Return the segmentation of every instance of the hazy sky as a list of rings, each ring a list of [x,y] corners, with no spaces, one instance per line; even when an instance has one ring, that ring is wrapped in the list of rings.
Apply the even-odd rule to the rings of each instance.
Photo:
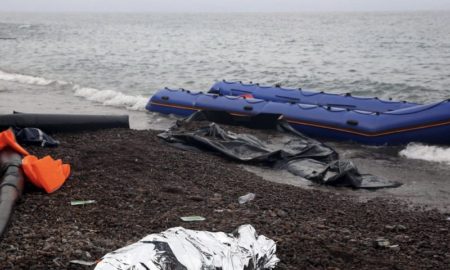
[[[0,11],[55,12],[85,12],[193,12],[267,12],[286,11],[290,12],[313,11],[396,11],[419,10],[450,10],[450,0],[0,0]]]

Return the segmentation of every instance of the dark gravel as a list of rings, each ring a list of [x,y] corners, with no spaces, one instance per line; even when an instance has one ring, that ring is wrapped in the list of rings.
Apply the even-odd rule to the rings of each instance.
[[[49,195],[29,187],[18,205],[9,230],[0,244],[0,269],[41,269],[90,268],[69,264],[70,260],[96,260],[106,253],[136,241],[148,234],[162,231],[175,226],[182,226],[193,229],[230,232],[242,224],[252,224],[259,234],[263,234],[277,242],[277,254],[281,260],[278,269],[450,269],[450,222],[443,213],[408,207],[399,202],[376,199],[362,203],[352,198],[330,192],[304,189],[265,181],[230,162],[212,154],[182,151],[169,146],[156,137],[156,131],[108,130],[96,132],[75,134],[56,134],[55,138],[63,144],[57,149],[44,149],[37,147],[27,147],[31,152],[41,157],[48,154],[71,164],[73,173],[64,186],[56,192]],[[183,223],[179,217],[189,215],[203,215],[207,221],[194,223]],[[244,205],[238,205],[237,198],[249,192],[256,193],[256,199]],[[70,200],[97,200],[96,204],[81,206],[70,206]]]

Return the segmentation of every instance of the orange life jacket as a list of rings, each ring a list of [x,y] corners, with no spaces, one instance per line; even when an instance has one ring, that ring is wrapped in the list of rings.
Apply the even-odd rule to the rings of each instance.
[[[6,147],[8,147],[25,156],[22,161],[22,169],[30,182],[37,187],[42,188],[48,193],[51,193],[60,188],[64,183],[70,174],[70,165],[66,164],[63,164],[61,160],[55,160],[49,156],[40,159],[30,154],[16,142],[15,136],[11,129],[5,131],[0,133],[0,150]]]
[[[22,161],[22,167],[30,182],[37,187],[42,188],[48,193],[52,193],[61,187],[70,174],[70,165],[62,163],[61,159],[55,160],[49,156],[45,156],[44,158],[40,159],[31,155],[27,155]]]
[[[20,154],[25,156],[30,154],[27,151],[19,145],[16,141],[15,135],[11,129],[6,130],[0,133],[0,150],[1,150],[6,147],[8,147]]]

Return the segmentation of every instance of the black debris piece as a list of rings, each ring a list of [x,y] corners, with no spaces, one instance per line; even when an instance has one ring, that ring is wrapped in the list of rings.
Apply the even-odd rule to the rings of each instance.
[[[206,111],[200,111],[183,120],[180,120],[171,128],[157,136],[180,148],[187,150],[205,150],[219,153],[237,162],[255,165],[268,166],[275,169],[284,169],[298,176],[320,184],[343,187],[370,189],[393,187],[399,187],[400,183],[387,180],[373,175],[361,174],[351,161],[339,159],[338,153],[330,147],[318,141],[299,133],[280,117],[276,115],[261,115],[253,117],[239,117],[222,112]],[[268,129],[274,128],[279,131],[279,135],[264,139],[260,139],[253,135],[244,133],[234,133],[223,128],[215,122],[225,123],[229,125],[244,125],[248,123],[253,127]]]

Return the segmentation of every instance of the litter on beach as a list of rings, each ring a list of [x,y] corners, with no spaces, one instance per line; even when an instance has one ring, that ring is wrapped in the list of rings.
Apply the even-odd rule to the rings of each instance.
[[[244,204],[253,200],[254,200],[256,195],[253,193],[249,193],[245,195],[239,197],[238,200],[239,204]]]
[[[207,219],[201,216],[186,216],[184,217],[180,217],[181,220],[187,222],[202,221],[206,220]]]
[[[102,259],[96,266],[95,270],[142,269],[210,269],[235,270],[267,270],[275,268],[279,260],[275,253],[276,245],[274,241],[262,235],[258,235],[252,225],[242,225],[232,233],[200,231],[185,229],[181,227],[171,228],[161,233],[153,234],[147,236],[137,242],[107,254]]]
[[[77,260],[71,260],[70,263],[72,264],[76,264],[86,266],[92,266],[96,264],[96,262],[95,261],[91,261]]]
[[[84,205],[89,204],[93,204],[97,202],[94,200],[78,200],[76,201],[71,201],[70,205],[71,204],[73,206]]]
[[[184,119],[177,121],[175,125],[158,136],[169,143],[184,150],[201,150],[209,152],[216,152],[229,159],[242,164],[248,164],[269,167],[275,170],[283,169],[300,178],[309,180],[319,184],[326,185],[364,189],[391,188],[401,186],[399,182],[388,180],[374,175],[361,173],[352,161],[339,158],[339,154],[331,147],[312,138],[308,137],[297,131],[286,121],[273,116],[256,116],[247,118],[247,123],[252,123],[265,131],[267,137],[260,138],[252,134],[232,131],[231,126],[241,124],[232,114],[213,111],[199,111]],[[217,124],[216,119],[229,125],[223,126]]]

